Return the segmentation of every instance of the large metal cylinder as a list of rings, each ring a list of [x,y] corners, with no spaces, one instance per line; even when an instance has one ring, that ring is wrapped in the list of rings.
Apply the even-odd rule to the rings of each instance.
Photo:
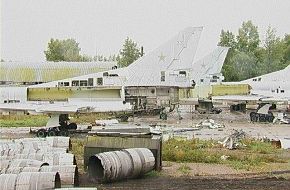
[[[57,172],[59,173],[61,178],[61,182],[62,186],[72,187],[77,186],[79,186],[79,178],[78,169],[76,165],[62,165],[60,166],[44,166],[40,168],[40,172]]]
[[[114,181],[126,178],[132,178],[137,177],[146,173],[150,171],[154,168],[155,164],[155,158],[153,154],[149,149],[145,148],[134,148],[130,149],[125,149],[120,151],[116,151],[100,153],[90,157],[88,167],[89,176],[93,179],[101,181]]]
[[[18,175],[16,174],[2,174],[0,175],[0,179],[1,189],[4,190],[15,190],[16,186],[16,183]]]
[[[59,188],[61,187],[60,175],[56,172],[23,172],[19,174],[18,175],[16,185],[16,190],[35,190],[46,189],[44,190]]]

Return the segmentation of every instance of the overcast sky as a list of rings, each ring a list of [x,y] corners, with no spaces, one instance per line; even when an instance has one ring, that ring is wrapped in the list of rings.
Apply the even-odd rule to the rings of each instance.
[[[139,44],[144,46],[145,53],[153,50],[162,43],[168,40],[180,30],[188,26],[204,26],[204,28],[197,53],[197,59],[214,49],[218,42],[221,29],[225,29],[237,33],[237,31],[243,21],[252,20],[255,25],[258,25],[260,34],[264,38],[266,28],[270,25],[277,29],[277,34],[283,37],[285,33],[290,33],[290,0],[284,0],[176,0],[1,0],[1,58],[8,61],[44,61],[45,57],[43,52],[46,48],[50,38],[56,38],[60,39],[73,38],[78,42],[82,54],[95,55],[96,53],[106,55],[113,54],[118,52],[127,36],[131,38]]]

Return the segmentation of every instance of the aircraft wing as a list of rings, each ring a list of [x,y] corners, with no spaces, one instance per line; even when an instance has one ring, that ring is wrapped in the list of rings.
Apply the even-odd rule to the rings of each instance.
[[[226,95],[224,96],[213,96],[212,99],[214,101],[223,101],[240,102],[255,101],[259,101],[263,99],[263,98],[267,98],[267,97],[255,95]]]
[[[10,103],[0,104],[0,110],[5,111],[27,111],[31,113],[49,113],[54,114],[54,113],[58,114],[67,113],[78,113],[99,112],[111,112],[126,111],[131,110],[131,106],[127,103],[125,104],[121,101],[102,101],[100,102],[90,102],[60,103],[52,103],[54,104],[46,103],[28,103],[30,102],[24,103]]]

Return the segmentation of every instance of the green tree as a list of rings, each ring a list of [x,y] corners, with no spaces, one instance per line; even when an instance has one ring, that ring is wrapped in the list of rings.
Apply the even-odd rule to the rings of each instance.
[[[235,39],[235,35],[231,32],[222,30],[220,36],[220,42],[217,44],[220,46],[230,47],[222,69],[222,72],[225,77],[225,80],[228,81],[238,81],[239,79],[238,73],[235,72],[233,63],[233,59],[237,53],[236,47],[237,45],[237,43]]]
[[[281,41],[279,37],[276,36],[276,30],[273,28],[272,28],[269,26],[266,32],[266,37],[264,45],[265,55],[264,61],[265,71],[266,73],[278,70],[284,68],[283,63],[285,44]]]
[[[241,27],[238,32],[237,39],[237,49],[242,52],[246,52],[247,53],[255,51],[258,47],[260,42],[258,30],[258,27],[254,25],[253,25],[252,21],[246,21],[248,22],[243,22]]]
[[[235,49],[236,45],[235,35],[231,32],[227,30],[227,31],[222,30],[220,36],[220,42],[217,44],[220,46],[231,47],[232,50]]]
[[[285,45],[285,47],[283,59],[283,64],[286,66],[290,65],[290,34],[286,34],[283,40],[283,42]]]
[[[46,51],[44,51],[46,58],[47,61],[56,61],[54,62],[63,61],[69,61],[67,62],[75,61],[79,61],[86,60],[86,56],[84,59],[80,54],[80,50],[79,45],[74,39],[67,39],[63,40],[53,39],[53,38],[49,41],[48,46]]]
[[[123,47],[124,48],[120,50],[120,55],[117,59],[119,67],[126,67],[132,63],[136,60],[141,56],[140,48],[137,47],[137,43],[127,37],[124,43]]]

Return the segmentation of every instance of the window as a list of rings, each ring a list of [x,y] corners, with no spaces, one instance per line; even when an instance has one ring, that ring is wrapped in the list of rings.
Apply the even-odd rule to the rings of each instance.
[[[87,86],[88,85],[88,81],[86,80],[80,80],[80,86]]]
[[[78,80],[74,80],[73,82],[72,80],[72,86],[79,86],[79,81]]]
[[[110,77],[118,77],[118,74],[109,74]]]
[[[58,82],[58,86],[63,86],[63,82]]]
[[[200,82],[203,83],[204,81],[204,79],[200,79]]]
[[[257,81],[261,81],[261,77],[257,79],[259,80]]]
[[[186,71],[179,71],[179,76],[184,77],[186,77]]]
[[[104,72],[103,75],[104,76],[108,76],[109,75],[108,72]]]
[[[93,80],[93,78],[88,78],[88,86],[93,86],[94,85]]]
[[[164,82],[165,80],[165,71],[161,71],[161,82]]]
[[[282,90],[279,92],[283,93],[286,91]]]
[[[103,78],[99,77],[101,78],[97,78],[97,85],[103,85]]]
[[[63,82],[64,86],[69,86],[69,82],[64,82],[64,84]]]
[[[257,81],[256,77],[254,80],[253,78],[253,81]]]

